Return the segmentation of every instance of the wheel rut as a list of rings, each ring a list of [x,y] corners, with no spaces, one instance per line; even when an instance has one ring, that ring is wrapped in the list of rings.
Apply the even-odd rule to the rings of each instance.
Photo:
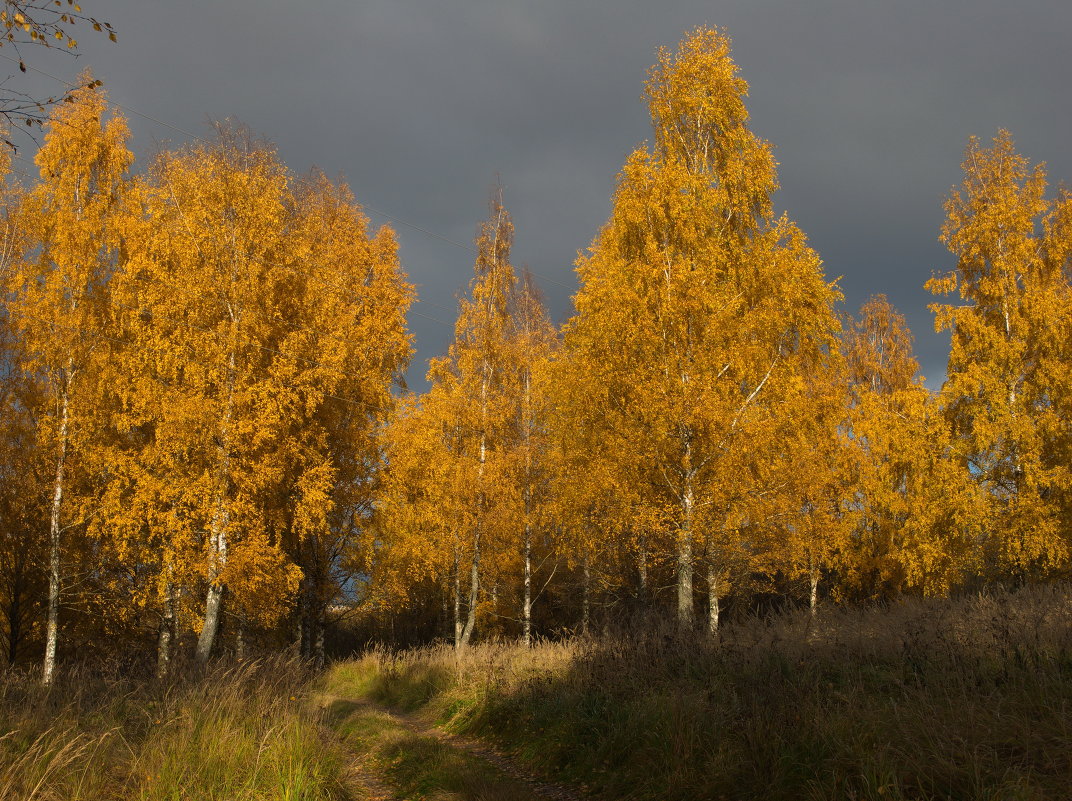
[[[388,708],[366,699],[325,695],[318,700],[329,729],[345,730],[346,721],[377,720],[379,730],[394,728],[422,741],[432,740],[450,753],[462,754],[478,773],[483,765],[487,776],[494,777],[494,784],[485,786],[480,782],[462,781],[454,791],[443,794],[433,787],[421,794],[428,798],[456,799],[462,801],[497,801],[507,792],[511,800],[542,799],[549,801],[582,801],[585,797],[574,788],[547,780],[528,769],[511,756],[478,739],[451,733],[416,716]],[[349,777],[361,797],[374,801],[392,801],[411,797],[392,780],[392,767],[406,761],[408,753],[417,750],[402,741],[394,747],[389,758],[375,757],[376,744],[365,739],[353,754]],[[343,736],[342,740],[348,751],[353,751]]]

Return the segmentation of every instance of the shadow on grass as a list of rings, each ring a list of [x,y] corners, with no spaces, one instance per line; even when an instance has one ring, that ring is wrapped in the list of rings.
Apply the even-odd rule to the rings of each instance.
[[[501,773],[495,766],[435,736],[412,730],[407,723],[387,712],[365,703],[336,699],[327,706],[324,720],[365,765],[403,798],[449,801],[532,801],[535,797],[528,787]]]
[[[929,799],[1066,800],[1072,781],[1072,591],[1063,586],[935,602],[911,602],[880,610],[827,610],[816,628],[800,615],[748,621],[725,627],[721,639],[656,630],[526,649],[499,645],[477,647],[460,657],[448,649],[368,657],[358,665],[374,698],[392,704],[392,699],[428,697],[424,709],[453,730],[490,738],[546,775],[560,777],[606,799],[854,799],[872,801]]]

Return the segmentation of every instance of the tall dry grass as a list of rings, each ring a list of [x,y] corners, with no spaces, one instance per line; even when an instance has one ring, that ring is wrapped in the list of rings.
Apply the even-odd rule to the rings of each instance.
[[[9,674],[0,679],[0,801],[71,801],[111,799],[176,800],[284,799],[302,801],[343,798],[340,763],[331,748],[325,746],[318,719],[302,696],[310,675],[299,661],[279,657],[233,665],[219,665],[206,672],[191,670],[173,682],[159,683],[147,678],[129,678],[101,666],[67,669],[50,690],[41,687],[35,674]]]
[[[475,647],[458,654],[446,647],[396,653],[381,649],[333,669],[328,681],[341,692],[361,693],[401,708],[425,711],[454,729],[491,737],[551,775],[567,777],[610,799],[1069,799],[1072,793],[1072,593],[1064,586],[990,593],[948,601],[908,601],[885,608],[824,610],[816,626],[805,613],[750,619],[727,625],[718,640],[699,635],[684,638],[660,627],[526,649],[502,643]]]

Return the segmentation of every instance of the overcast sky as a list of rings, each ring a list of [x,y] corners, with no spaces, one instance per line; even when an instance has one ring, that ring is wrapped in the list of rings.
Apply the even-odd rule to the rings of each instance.
[[[515,263],[536,273],[557,321],[570,316],[574,260],[608,217],[615,176],[628,153],[650,135],[641,86],[658,46],[671,46],[698,24],[725,27],[734,41],[733,55],[749,85],[753,131],[774,144],[782,188],[774,203],[799,223],[846,294],[845,308],[854,312],[871,293],[886,293],[911,323],[924,376],[936,388],[944,376],[949,336],[935,334],[922,285],[932,271],[952,267],[951,257],[937,241],[944,199],[960,180],[959,164],[969,135],[987,138],[1008,127],[1024,156],[1048,163],[1051,184],[1072,183],[1071,4],[1068,0],[897,0],[666,0],[661,1],[511,0],[286,0],[82,0],[84,12],[114,24],[119,43],[83,29],[78,60],[28,49],[27,62],[68,81],[88,64],[104,82],[112,100],[128,108],[136,155],[144,162],[160,145],[208,134],[207,120],[234,116],[277,144],[282,159],[299,174],[314,165],[346,179],[375,224],[390,222],[399,234],[402,260],[422,299],[409,319],[417,344],[409,385],[422,389],[427,359],[444,351],[452,334],[456,300],[472,274],[471,243],[498,174],[516,227]],[[57,85],[40,75],[24,78],[4,62],[0,74],[15,73],[9,84],[54,94]]]

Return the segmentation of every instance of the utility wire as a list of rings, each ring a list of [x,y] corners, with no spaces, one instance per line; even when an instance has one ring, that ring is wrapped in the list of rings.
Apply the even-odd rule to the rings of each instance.
[[[278,381],[277,385],[299,392],[311,392],[326,398],[332,399],[373,412],[384,414],[390,413],[390,409],[374,405],[368,402],[340,396],[325,392],[314,387],[300,388],[290,383]],[[135,346],[139,343],[129,340],[111,336],[102,332],[88,330],[78,326],[58,325],[53,327],[59,329],[78,333],[84,336],[108,341],[129,347]],[[187,361],[210,370],[218,369],[219,365],[214,365],[188,356]]]
[[[367,203],[361,203],[362,207],[387,219],[459,248],[475,254],[479,251],[472,246],[461,243],[397,216],[381,210]],[[213,143],[204,137],[120,103],[114,101],[112,105],[128,113],[173,130],[195,140],[209,145]],[[71,88],[79,86],[31,65],[25,65],[27,70],[31,70]],[[569,285],[530,270],[533,275],[548,283],[568,289],[574,288]],[[0,57],[17,64],[18,60],[0,52]],[[308,185],[306,179],[296,176],[295,181]]]
[[[411,308],[409,313],[445,326],[452,329],[455,325],[427,314],[422,313]],[[440,304],[421,299],[418,295],[414,299],[414,303],[425,303],[428,305],[435,306],[449,312],[453,310]],[[33,178],[25,172],[16,168],[12,167],[11,171],[21,176],[27,180],[32,182]],[[177,287],[159,279],[155,279],[157,283],[175,291],[182,291]],[[328,285],[340,290],[346,291],[346,289],[337,283],[325,280]],[[300,183],[306,187],[310,187],[310,183],[306,180],[295,176],[295,181]],[[146,115],[139,115],[163,125],[167,124]],[[129,276],[135,280],[142,282],[148,282],[148,279],[141,278],[136,276]],[[256,260],[253,254],[247,252],[242,254],[251,260]],[[29,164],[33,164],[29,160],[21,156],[15,157]],[[207,143],[209,141],[192,134],[187,134]],[[114,104],[127,111],[132,111],[118,104]],[[341,341],[329,334],[329,337],[336,341]],[[280,265],[287,269],[296,270],[285,265]],[[5,55],[0,52],[0,57],[9,58]],[[188,133],[179,129],[175,128],[181,132]],[[56,77],[55,80],[61,80]],[[55,77],[50,75],[47,77]]]
[[[335,400],[371,413],[387,415],[393,412],[392,408],[375,405],[367,401],[344,397],[323,391],[314,386],[298,387],[291,383],[273,379],[277,386],[288,388],[298,393],[306,392],[316,394],[322,398]],[[62,325],[54,325],[53,328],[78,333],[85,337],[108,341],[127,347],[136,347],[139,343],[131,340],[113,336],[99,331],[88,330],[80,326]],[[451,424],[451,429],[458,432],[477,433],[483,430],[480,426]],[[219,369],[219,365],[215,365],[192,357],[187,357],[185,362],[198,365],[208,370]],[[278,354],[286,358],[301,359],[251,342],[249,345]],[[182,321],[171,320],[170,322],[211,333],[208,329],[193,326]]]
[[[405,221],[367,205],[357,204],[364,208],[451,244],[476,253],[476,249],[461,244],[428,230]],[[115,102],[117,107],[156,123],[171,128],[206,144],[212,144],[209,140],[157,119],[141,113]],[[453,329],[454,324],[410,308],[409,312],[414,315]],[[451,308],[422,298],[418,295],[414,298],[414,302],[434,306],[448,312],[455,312]],[[294,181],[308,188],[312,185],[309,181],[299,176],[293,176]],[[12,167],[12,171],[28,180],[34,180],[25,172]],[[69,86],[73,86],[56,77],[43,72],[33,67],[28,67]],[[28,164],[33,163],[24,157],[15,156]],[[330,282],[325,282],[341,290],[340,285]],[[247,258],[253,259],[252,254],[246,253]],[[11,58],[0,53],[1,58]],[[177,291],[176,287],[170,286]]]
[[[477,249],[457,242],[417,225],[382,211],[366,204],[359,205],[396,222],[473,253],[478,253]],[[211,141],[203,137],[119,103],[112,104],[128,113],[133,114],[160,125],[174,130],[200,142],[211,145]],[[300,356],[284,354],[276,349],[255,343],[250,344],[264,351],[311,364],[316,367],[322,367],[323,365]],[[410,308],[407,312],[419,317],[453,329],[454,324]],[[168,321],[174,324],[182,325],[188,328],[211,334],[218,339],[216,333],[206,328],[183,321],[173,319]],[[67,82],[36,67],[28,66],[28,68],[70,87],[77,86]],[[361,402],[343,398],[326,393],[321,393],[324,397],[333,398],[344,402],[361,405]],[[294,175],[294,181],[307,187],[311,187],[310,181]],[[167,288],[179,292],[183,290],[158,279],[157,283],[161,284]],[[148,284],[149,279],[131,275],[131,279]],[[325,282],[337,289],[346,290],[340,284],[329,281]],[[143,311],[118,302],[117,305],[134,311]],[[12,170],[30,180],[30,176],[20,170]],[[426,301],[430,305],[434,305],[449,311],[453,311],[447,307]],[[329,334],[328,337],[342,344],[348,344]],[[252,253],[243,253],[250,260],[256,260]],[[0,58],[12,59],[4,54],[0,53]],[[116,342],[122,341],[99,334]],[[191,360],[203,366],[209,366],[195,360]],[[418,296],[417,302],[422,302]],[[384,411],[377,408],[375,411]]]

